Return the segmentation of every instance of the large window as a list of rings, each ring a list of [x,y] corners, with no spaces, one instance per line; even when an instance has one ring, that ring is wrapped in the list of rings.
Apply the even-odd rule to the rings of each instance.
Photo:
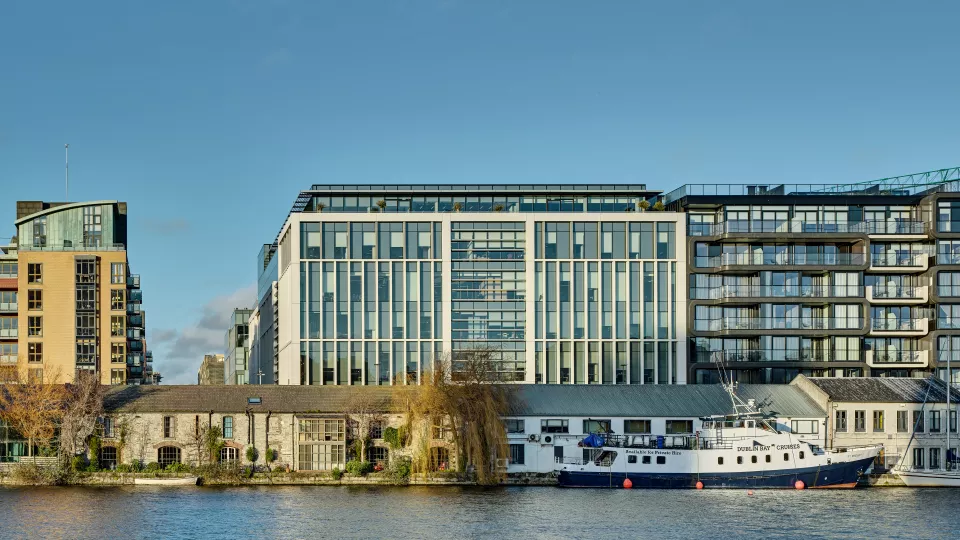
[[[299,419],[298,424],[298,469],[303,470],[328,470],[334,467],[343,467],[345,452],[344,440],[345,436],[345,421],[337,419]]]
[[[583,433],[609,433],[611,430],[611,422],[609,419],[605,420],[587,419],[583,421]]]
[[[38,289],[29,289],[28,292],[28,310],[43,310],[42,294],[42,290]]]
[[[523,465],[525,462],[525,444],[510,444],[510,464],[519,465]]]
[[[835,413],[835,431],[840,432],[847,432],[847,411],[841,410],[837,410]]]
[[[681,434],[688,434],[693,433],[693,420],[666,420],[666,435]]]
[[[28,272],[27,279],[28,283],[40,284],[43,282],[42,275],[42,263],[28,263]]]
[[[239,462],[240,458],[240,453],[238,449],[233,447],[225,446],[220,450],[219,457],[219,462],[227,464],[231,463],[235,463]]]
[[[505,419],[504,423],[507,434],[520,434],[525,433],[525,421],[522,419]]]
[[[121,262],[119,263],[111,263],[111,284],[119,284],[121,285],[126,284],[126,264]]]
[[[541,422],[541,433],[569,433],[568,420],[562,419],[543,419]]]
[[[385,465],[389,463],[389,449],[381,446],[370,446],[367,451],[367,458],[370,463]]]
[[[163,438],[175,438],[176,434],[176,426],[175,417],[169,416],[163,416]]]
[[[96,247],[102,244],[102,206],[88,206],[83,208],[83,245],[87,247]]]
[[[429,466],[431,471],[443,471],[450,470],[450,453],[448,449],[444,447],[431,447],[429,450]]]
[[[642,419],[624,420],[624,433],[633,434],[647,434],[651,433],[651,421]]]
[[[181,451],[179,448],[170,446],[166,446],[158,448],[158,462],[162,468],[173,464],[180,463],[181,459]]]
[[[234,423],[233,425],[234,419],[232,416],[223,416],[223,438],[228,439],[233,439]]]

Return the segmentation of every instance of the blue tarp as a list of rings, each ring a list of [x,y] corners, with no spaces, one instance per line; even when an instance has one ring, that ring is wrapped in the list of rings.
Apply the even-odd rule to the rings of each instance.
[[[599,448],[603,446],[605,442],[603,438],[596,434],[591,434],[581,441],[581,445],[584,447]]]

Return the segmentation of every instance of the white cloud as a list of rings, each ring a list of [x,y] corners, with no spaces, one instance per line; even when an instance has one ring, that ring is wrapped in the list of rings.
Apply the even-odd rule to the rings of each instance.
[[[148,329],[148,345],[154,352],[154,369],[163,375],[163,382],[167,384],[195,384],[198,370],[204,354],[225,353],[225,338],[234,308],[251,308],[256,300],[256,284],[251,284],[228,294],[215,297],[202,306],[199,320],[195,323],[179,329]]]

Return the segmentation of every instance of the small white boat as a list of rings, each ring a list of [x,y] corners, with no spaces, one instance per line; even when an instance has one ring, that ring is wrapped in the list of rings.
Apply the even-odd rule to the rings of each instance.
[[[912,470],[907,469],[895,471],[907,487],[960,487],[960,471],[952,470]]]
[[[170,478],[134,478],[134,484],[137,485],[175,486],[194,486],[198,485],[199,478],[195,476],[186,476],[188,477]]]
[[[942,463],[943,468],[933,468],[929,469],[917,468],[912,464],[908,467],[906,462],[909,451],[914,440],[916,431],[916,425],[915,430],[908,443],[907,450],[904,454],[894,472],[908,487],[960,487],[960,470],[957,469],[958,461],[951,447],[950,429],[946,429],[946,460]],[[948,419],[952,417],[951,401],[952,381],[943,381]],[[934,385],[935,376],[931,375],[928,381],[928,387],[921,410],[925,408],[930,392]],[[949,378],[952,373],[950,366],[950,358],[948,354],[947,359],[947,373]]]

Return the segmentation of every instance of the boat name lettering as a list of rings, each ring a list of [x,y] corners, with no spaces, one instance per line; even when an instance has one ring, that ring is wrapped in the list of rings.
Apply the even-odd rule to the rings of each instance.
[[[674,450],[637,450],[629,449],[624,452],[627,454],[650,455],[672,455],[677,456],[682,455],[681,452]]]

